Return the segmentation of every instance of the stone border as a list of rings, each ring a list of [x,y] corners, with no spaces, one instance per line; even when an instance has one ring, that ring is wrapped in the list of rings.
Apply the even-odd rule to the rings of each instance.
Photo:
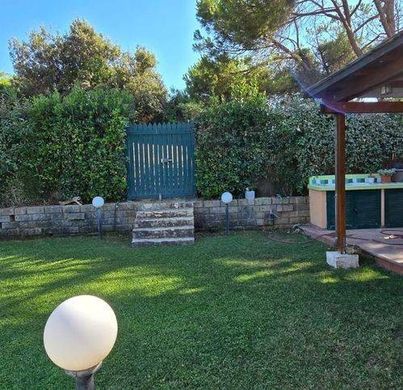
[[[97,232],[95,210],[93,205],[84,205],[52,206],[13,207],[0,209],[0,238],[21,238],[35,236],[43,236],[56,235],[60,236],[76,234],[92,234]],[[229,207],[229,211],[231,227],[240,229],[257,228],[273,225],[279,227],[287,227],[308,222],[309,218],[309,210],[308,197],[268,197],[266,198],[257,198],[250,205],[246,199],[234,200]],[[149,201],[113,203],[106,203],[102,209],[103,231],[130,232],[133,228],[136,212],[140,207]],[[195,229],[200,231],[213,230],[220,230],[224,228],[225,220],[225,206],[220,200],[195,200],[194,207]],[[271,219],[274,214],[275,218]]]

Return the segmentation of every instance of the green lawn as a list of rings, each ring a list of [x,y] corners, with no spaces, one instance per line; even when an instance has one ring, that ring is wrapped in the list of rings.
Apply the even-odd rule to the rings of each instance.
[[[324,262],[324,246],[295,235],[276,236],[286,240],[300,240],[300,244],[287,244],[267,239],[268,233],[251,232],[222,236],[201,236],[194,246],[133,249],[122,239],[110,237],[102,241],[95,238],[55,238],[13,242],[0,242],[0,389],[73,389],[73,381],[47,359],[42,343],[43,327],[50,312],[64,299],[79,294],[95,294],[107,300],[115,310],[119,324],[118,341],[96,378],[99,389],[326,389],[402,389],[402,378],[398,373],[402,334],[399,324],[401,319],[402,278],[377,268],[369,261],[356,271],[331,270]]]

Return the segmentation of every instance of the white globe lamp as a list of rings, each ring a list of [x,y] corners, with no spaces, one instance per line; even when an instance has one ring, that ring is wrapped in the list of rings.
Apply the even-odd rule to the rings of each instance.
[[[105,202],[103,198],[100,196],[95,196],[92,200],[92,205],[95,207],[96,211],[96,219],[98,234],[101,239],[102,237],[102,220],[101,209],[103,206]]]
[[[44,328],[44,346],[47,354],[54,363],[76,378],[77,389],[95,389],[93,376],[113,347],[116,340],[118,328],[116,317],[112,308],[104,301],[97,297],[89,295],[83,295],[70,298],[60,304],[50,315]]]
[[[231,203],[233,199],[233,195],[229,192],[224,192],[221,196],[221,201],[226,204],[227,204]]]
[[[101,196],[97,196],[92,199],[92,204],[95,208],[99,208],[103,206],[105,202],[103,198]]]
[[[229,234],[229,205],[233,200],[233,195],[229,192],[223,192],[221,196],[221,201],[225,204],[226,208],[226,226],[225,230],[226,234]]]

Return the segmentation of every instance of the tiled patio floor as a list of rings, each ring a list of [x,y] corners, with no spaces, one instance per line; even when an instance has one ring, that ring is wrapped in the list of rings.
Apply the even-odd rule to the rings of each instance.
[[[379,265],[387,269],[403,275],[403,228],[386,228],[382,229],[369,229],[347,230],[347,244],[357,246],[363,253],[374,257]],[[336,239],[335,232],[317,227],[309,224],[300,227],[306,235],[319,240],[334,247]]]

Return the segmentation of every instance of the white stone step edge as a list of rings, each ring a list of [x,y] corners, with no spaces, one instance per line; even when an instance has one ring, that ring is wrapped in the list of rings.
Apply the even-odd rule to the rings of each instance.
[[[157,244],[170,243],[178,243],[193,242],[195,241],[194,237],[181,237],[177,238],[136,238],[132,240],[132,244],[139,243],[153,243]]]
[[[133,228],[133,232],[139,232],[137,231],[146,232],[167,231],[184,230],[194,230],[194,226],[192,225],[189,225],[185,226],[179,226],[159,227],[135,227]]]
[[[193,216],[189,216],[167,217],[159,217],[155,218],[151,217],[142,217],[134,219],[137,221],[146,222],[162,221],[160,222],[169,221],[178,222],[176,221],[185,222],[189,222],[189,224],[193,224],[194,222],[194,216],[192,215]]]
[[[147,218],[150,218],[150,214],[154,214],[165,213],[170,214],[181,213],[185,213],[188,215],[193,215],[194,213],[194,209],[192,208],[184,208],[176,209],[168,208],[168,209],[148,210],[137,210],[136,215],[140,216],[147,215]],[[158,218],[158,216],[155,217]]]

